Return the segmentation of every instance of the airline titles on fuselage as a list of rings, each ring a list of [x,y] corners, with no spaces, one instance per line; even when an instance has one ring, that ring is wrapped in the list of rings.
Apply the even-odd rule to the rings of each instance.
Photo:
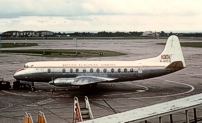
[[[63,67],[111,67],[116,66],[116,64],[63,64]]]

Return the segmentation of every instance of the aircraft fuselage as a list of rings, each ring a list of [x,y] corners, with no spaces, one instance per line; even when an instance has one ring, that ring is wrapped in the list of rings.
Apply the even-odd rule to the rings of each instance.
[[[49,82],[58,78],[75,78],[78,76],[96,76],[108,78],[116,78],[118,79],[112,80],[112,82],[131,81],[135,80],[144,79],[155,77],[171,73],[172,72],[179,70],[178,68],[166,68],[166,66],[162,64],[161,66],[145,66],[118,66],[114,61],[114,63],[109,62],[112,64],[107,64],[106,66],[102,65],[102,61],[95,61],[93,65],[87,62],[84,63],[86,64],[90,64],[90,66],[81,66],[81,64],[72,64],[74,65],[65,66],[65,64],[71,64],[67,61],[63,63],[55,62],[51,62],[51,64],[58,64],[55,66],[49,66],[45,65],[40,67],[36,67],[30,63],[29,68],[25,68],[17,73],[22,73],[18,75],[16,73],[14,76],[15,78],[20,80],[38,82]],[[128,64],[134,64],[134,62],[133,61],[129,62],[124,61],[121,63]],[[43,64],[43,62],[39,62],[37,63]],[[57,65],[61,63],[61,66]],[[107,63],[105,60],[105,64]]]

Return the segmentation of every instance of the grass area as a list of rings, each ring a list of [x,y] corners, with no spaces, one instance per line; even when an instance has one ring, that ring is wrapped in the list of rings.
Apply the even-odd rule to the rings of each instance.
[[[98,56],[102,57],[117,56],[122,55],[126,55],[126,54],[118,52],[105,50],[77,50],[77,56],[76,53],[75,49],[45,49],[43,52],[43,49],[27,49],[25,50],[4,50],[1,52],[6,53],[22,53],[22,54],[26,53],[34,55],[39,55],[47,57],[60,57],[64,58],[73,57],[100,57]]]
[[[5,40],[74,40],[72,39],[77,38],[77,40],[100,40],[98,39],[103,40],[129,40],[144,39],[157,39],[157,37],[142,37],[130,36],[110,37],[99,37],[93,36],[87,37],[89,36],[80,37],[82,36],[76,37],[77,36],[73,37],[74,36],[70,37],[16,37],[18,38],[14,37],[3,37],[0,39]],[[181,39],[185,39],[200,40],[202,39],[202,37],[185,37],[177,36]],[[159,37],[159,39],[166,39],[169,37],[167,36],[163,37]]]
[[[202,42],[180,42],[181,46],[184,47],[189,47],[202,48]],[[159,45],[165,45],[167,43],[156,43]]]
[[[4,48],[8,48],[21,47],[25,47],[38,46],[38,44],[36,43],[1,43],[1,47]]]
[[[48,38],[44,37],[21,37],[15,38],[9,37],[11,38],[4,38],[3,36],[2,40],[74,40],[72,39],[77,38],[77,40],[100,40],[98,39],[105,40],[123,40],[123,39],[125,40],[130,39],[128,40],[133,39],[158,39],[155,37],[140,37],[130,36],[128,37],[46,37]],[[164,38],[163,36],[162,38]],[[167,38],[166,36],[165,38]]]

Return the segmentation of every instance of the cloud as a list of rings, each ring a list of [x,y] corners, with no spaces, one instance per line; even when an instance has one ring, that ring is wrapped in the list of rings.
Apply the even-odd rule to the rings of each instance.
[[[8,0],[4,1],[0,1],[0,5],[1,5],[0,9],[1,13],[0,12],[1,18],[8,18],[6,17],[12,18],[24,16],[69,16],[73,15],[78,14],[77,12],[81,6],[80,5],[79,1],[62,0],[28,0],[30,1],[24,0]]]
[[[137,15],[141,16],[156,15],[163,15],[167,14],[172,15],[188,15],[190,16],[194,14],[198,13],[198,10],[194,11],[195,7],[191,8],[190,9],[189,3],[194,5],[194,2],[188,2],[187,0],[183,1],[183,5],[179,6],[180,2],[182,2],[181,0],[171,1],[162,1],[156,0],[152,1],[146,0],[139,1],[129,0],[101,0],[103,1],[95,0],[73,0],[75,1],[69,0],[28,0],[30,1],[24,0],[8,0],[4,1],[0,1],[0,12],[1,10],[0,17],[3,18],[14,18],[24,16],[77,16],[100,15]],[[163,4],[163,6],[160,5]],[[189,13],[191,14],[186,14]]]
[[[69,0],[0,0],[0,24],[1,30],[8,30],[13,29],[17,30],[30,29],[36,30],[45,29],[62,31],[62,30],[66,31],[93,30],[93,31],[100,30],[128,31],[135,30],[161,30],[176,29],[180,30],[187,29],[202,29],[199,19],[200,21],[202,18],[201,1],[197,0],[177,0],[173,1],[161,0],[140,0],[142,1],[134,0]]]

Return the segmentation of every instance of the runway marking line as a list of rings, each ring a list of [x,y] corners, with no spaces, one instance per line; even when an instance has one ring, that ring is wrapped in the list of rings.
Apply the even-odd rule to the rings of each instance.
[[[193,91],[195,89],[192,85],[180,82],[173,81],[169,80],[163,80],[171,83],[181,84],[182,85],[189,86],[191,89],[188,91],[180,93],[175,94],[171,94],[160,96],[147,97],[143,97],[131,98],[129,99],[145,99],[149,98],[147,99],[151,98],[155,98],[168,97],[177,96],[189,93]],[[121,95],[128,95],[134,93],[141,93],[139,92],[133,92],[131,93],[122,93]],[[139,85],[135,85],[138,86],[145,88],[146,91],[150,89],[149,88],[145,86]],[[110,95],[102,95],[105,96],[114,96],[119,95],[121,94],[110,94],[112,95],[108,94]]]
[[[184,83],[174,81],[168,80],[163,80],[165,81],[173,83],[181,84],[182,85],[189,86],[191,89],[188,91],[180,93],[167,95],[160,96],[146,97],[132,98],[129,99],[143,99],[156,98],[168,97],[177,96],[185,94],[192,92],[195,88],[191,85]]]
[[[129,99],[139,99],[154,98],[169,97],[173,96],[177,96],[192,92],[195,88],[191,85],[189,84],[179,82],[168,80],[163,80],[171,83],[181,84],[182,85],[189,86],[191,89],[188,91],[180,93],[169,95],[157,96],[149,97],[145,97],[131,98]],[[10,92],[3,90],[2,91],[2,92],[15,95],[22,96],[26,96],[24,97],[29,96],[39,96],[37,95],[31,95],[19,94],[11,92]],[[128,93],[122,93],[121,95],[128,95],[134,93],[144,93],[140,91],[140,92],[135,91],[137,92],[134,92],[130,93],[132,92]],[[146,91],[150,89],[149,88],[145,86],[139,85],[135,85],[138,86],[143,87]],[[111,94],[107,95],[102,95],[105,96],[114,96],[119,95],[121,94]],[[61,96],[57,96],[55,97],[59,97]]]
[[[129,95],[133,93],[142,93],[149,90],[149,88],[145,86],[141,85],[134,85],[137,86],[144,88],[144,90],[138,90],[134,92],[125,93],[121,93],[122,96],[123,95]],[[109,94],[107,95],[102,95],[105,96],[113,96],[120,95],[121,94]],[[130,84],[134,84],[132,83],[127,83]],[[125,84],[125,83],[124,82],[124,84]]]
[[[4,110],[13,106],[13,104],[11,103],[5,103],[9,105],[5,107],[0,109],[0,111]]]
[[[48,98],[49,99],[41,100],[41,101],[30,104],[26,105],[27,106],[36,106],[43,105],[56,101],[54,99]]]
[[[27,94],[23,94],[19,93],[21,94],[16,93],[3,90],[0,90],[4,93],[15,95],[18,96],[31,97],[35,96],[36,97],[40,95],[33,95]],[[53,98],[56,97],[71,97],[68,95],[59,95],[57,96],[49,94],[52,96],[48,96]],[[44,95],[43,94],[43,96],[44,96]]]

